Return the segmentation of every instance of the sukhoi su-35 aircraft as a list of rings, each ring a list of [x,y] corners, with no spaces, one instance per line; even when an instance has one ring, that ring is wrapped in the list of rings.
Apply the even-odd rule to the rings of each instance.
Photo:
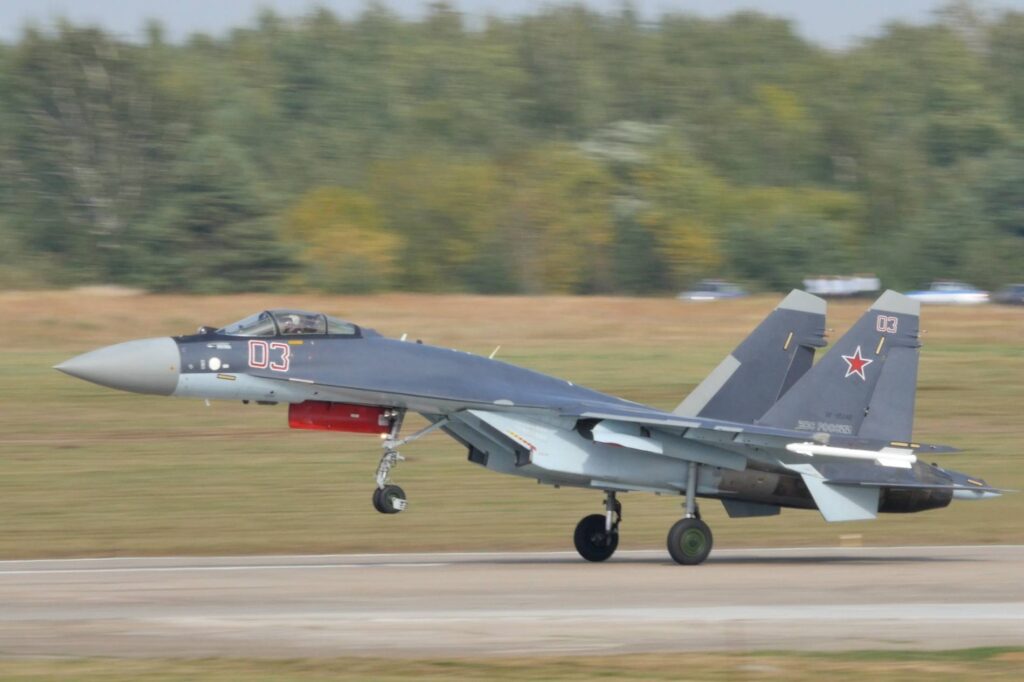
[[[633,491],[684,496],[685,515],[668,531],[667,548],[675,562],[691,565],[703,562],[712,548],[712,532],[700,515],[697,498],[720,499],[730,517],[772,516],[786,508],[815,509],[829,522],[871,519],[880,513],[906,513],[946,507],[954,499],[975,500],[999,495],[984,480],[920,461],[919,455],[953,452],[953,448],[914,442],[912,432],[919,350],[919,303],[889,290],[813,365],[815,350],[825,345],[825,301],[795,290],[671,412],[610,396],[563,380],[473,354],[393,338],[323,314],[292,310],[269,310],[218,329],[202,327],[197,334],[130,341],[82,354],[55,367],[64,373],[113,388],[140,393],[289,404],[289,425],[298,428],[379,434],[384,451],[377,470],[373,504],[384,515],[406,509],[406,495],[389,477],[401,458],[397,449],[432,431],[442,430],[467,449],[469,461],[498,472],[531,478],[545,484],[596,489],[604,493],[604,513],[584,517],[575,528],[574,543],[582,558],[595,562],[610,558],[618,545],[622,509],[617,494]],[[421,414],[429,425],[404,439],[399,430],[408,411]]]

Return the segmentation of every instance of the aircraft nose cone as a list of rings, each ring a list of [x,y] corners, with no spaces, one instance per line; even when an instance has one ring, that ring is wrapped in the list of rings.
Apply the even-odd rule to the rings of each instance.
[[[171,395],[177,387],[180,367],[180,352],[174,340],[170,336],[130,341],[105,347],[75,357],[53,367],[63,373],[104,386],[122,390],[146,394]]]

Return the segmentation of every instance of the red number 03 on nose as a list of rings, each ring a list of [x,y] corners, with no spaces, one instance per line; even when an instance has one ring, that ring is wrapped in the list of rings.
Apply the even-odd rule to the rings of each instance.
[[[270,369],[277,372],[287,372],[290,365],[291,348],[288,344],[281,342],[269,342],[261,340],[248,340],[248,363],[250,367],[258,369]]]

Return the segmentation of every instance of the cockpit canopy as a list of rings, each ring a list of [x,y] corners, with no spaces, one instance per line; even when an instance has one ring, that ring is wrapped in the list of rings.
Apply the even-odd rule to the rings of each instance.
[[[360,329],[356,325],[324,314],[299,310],[280,309],[264,311],[250,316],[217,330],[217,333],[230,336],[258,337],[310,335],[360,336]]]

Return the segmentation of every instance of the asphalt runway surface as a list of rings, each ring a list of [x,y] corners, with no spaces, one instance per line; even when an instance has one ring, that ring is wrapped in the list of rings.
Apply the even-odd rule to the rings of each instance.
[[[819,650],[887,648],[938,649],[1024,644],[1024,546],[829,548],[716,550],[704,566],[676,567],[664,551],[623,551],[604,564],[588,564],[572,553],[432,553],[426,554],[83,559],[0,562],[0,656],[320,657],[352,655],[422,657],[612,654],[622,652],[772,649]]]

